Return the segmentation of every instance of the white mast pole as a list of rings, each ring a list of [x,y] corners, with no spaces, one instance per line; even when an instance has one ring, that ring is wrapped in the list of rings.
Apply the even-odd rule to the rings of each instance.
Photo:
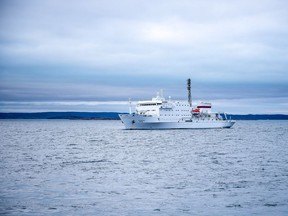
[[[131,102],[131,98],[129,98],[129,114],[132,114],[132,109]]]

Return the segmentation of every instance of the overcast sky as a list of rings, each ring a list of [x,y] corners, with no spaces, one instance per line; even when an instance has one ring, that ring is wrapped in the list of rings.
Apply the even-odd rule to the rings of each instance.
[[[166,96],[170,96],[174,99],[185,100],[187,96],[186,89],[186,79],[190,77],[192,81],[192,96],[194,101],[211,101],[214,105],[215,111],[225,111],[229,113],[288,113],[288,1],[284,0],[200,0],[102,0],[66,0],[51,0],[47,1],[29,0],[0,0],[0,112],[69,111],[128,111],[126,100],[145,100],[154,96],[162,87]]]

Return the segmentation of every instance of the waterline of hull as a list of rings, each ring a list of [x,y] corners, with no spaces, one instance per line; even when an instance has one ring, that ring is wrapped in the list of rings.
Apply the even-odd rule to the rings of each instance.
[[[198,120],[200,121],[195,120],[191,122],[167,122],[155,121],[145,122],[137,121],[137,116],[134,120],[131,116],[120,115],[120,117],[125,127],[125,129],[134,130],[149,130],[170,129],[205,129],[226,128],[231,128],[235,123],[234,121],[222,120],[213,121],[209,120]]]

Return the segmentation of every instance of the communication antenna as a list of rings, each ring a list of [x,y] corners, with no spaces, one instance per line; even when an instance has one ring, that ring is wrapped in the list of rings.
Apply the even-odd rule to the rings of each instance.
[[[191,80],[190,77],[187,81],[187,85],[188,95],[188,102],[190,105],[190,107],[192,107],[192,103],[191,92]]]

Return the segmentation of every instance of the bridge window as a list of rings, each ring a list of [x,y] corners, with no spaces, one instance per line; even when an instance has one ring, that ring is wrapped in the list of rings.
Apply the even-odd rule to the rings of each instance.
[[[147,103],[143,104],[139,104],[139,106],[153,106],[160,105],[163,103]]]

